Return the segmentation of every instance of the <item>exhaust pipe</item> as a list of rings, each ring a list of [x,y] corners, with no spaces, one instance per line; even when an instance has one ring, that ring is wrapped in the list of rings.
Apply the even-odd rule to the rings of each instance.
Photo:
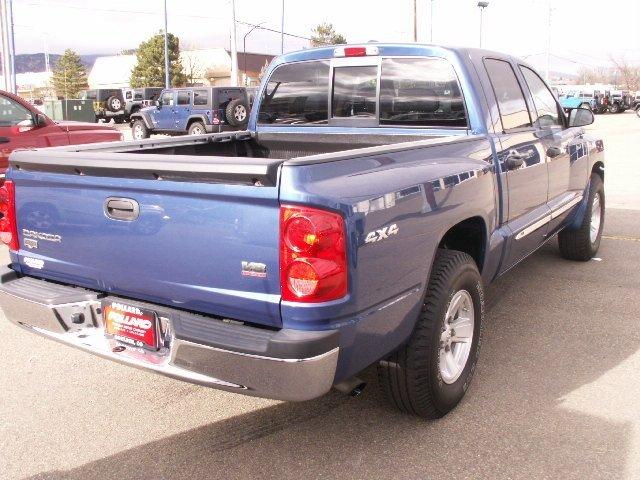
[[[366,383],[360,379],[356,377],[352,377],[338,384],[334,385],[335,389],[344,394],[353,397],[357,397],[363,393]]]

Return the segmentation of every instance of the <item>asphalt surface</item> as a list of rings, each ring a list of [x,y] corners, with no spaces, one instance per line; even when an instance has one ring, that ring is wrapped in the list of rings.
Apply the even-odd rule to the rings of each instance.
[[[640,284],[640,185],[637,148],[640,143],[640,120],[631,114],[598,116],[593,129],[604,137],[608,160],[606,174],[607,204],[605,233],[598,258],[582,264],[562,260],[553,241],[488,289],[488,312],[478,370],[468,394],[456,410],[439,421],[427,422],[396,412],[384,402],[372,368],[363,374],[369,384],[361,398],[349,398],[333,392],[318,400],[297,404],[251,398],[190,385],[102,360],[27,333],[0,318],[0,336],[4,350],[0,371],[0,478],[66,479],[75,480],[99,479],[312,478],[576,478],[640,478],[640,331],[638,327]]]

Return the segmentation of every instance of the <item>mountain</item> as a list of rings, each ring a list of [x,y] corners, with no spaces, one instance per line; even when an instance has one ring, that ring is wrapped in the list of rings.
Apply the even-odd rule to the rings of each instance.
[[[34,53],[32,54],[20,54],[16,55],[16,73],[37,72],[45,72],[45,58],[44,53]],[[80,55],[81,60],[86,67],[89,72],[94,64],[96,58],[104,55],[98,54]],[[49,54],[50,67],[53,68],[56,63],[61,56],[58,54]]]

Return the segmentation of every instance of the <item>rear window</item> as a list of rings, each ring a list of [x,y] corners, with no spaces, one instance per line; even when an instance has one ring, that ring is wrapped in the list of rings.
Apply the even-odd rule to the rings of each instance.
[[[193,95],[194,93],[193,105],[198,106],[203,106],[208,104],[208,91],[206,90],[194,90]]]
[[[384,58],[382,62],[380,99],[380,125],[441,127],[467,127],[467,120],[461,91],[452,65],[444,59],[432,58]]]
[[[334,70],[332,104],[332,117],[337,118],[355,117],[366,118],[375,118],[376,114],[377,76],[378,66],[346,66],[344,67],[336,67]]]
[[[329,61],[314,61],[298,63],[286,64],[277,68],[271,76],[266,87],[262,100],[258,119],[259,123],[266,124],[326,124],[328,120]]]

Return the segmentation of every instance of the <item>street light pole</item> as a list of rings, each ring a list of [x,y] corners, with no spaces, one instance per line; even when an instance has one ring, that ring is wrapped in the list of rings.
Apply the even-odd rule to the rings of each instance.
[[[281,54],[285,53],[284,52],[284,29],[285,9],[285,0],[282,0],[281,22]]]
[[[170,81],[169,63],[168,46],[168,35],[167,26],[168,22],[167,17],[167,0],[164,0],[164,52],[165,74],[165,88],[171,88]]]
[[[433,22],[434,24],[433,17],[433,8],[434,0],[431,0],[430,5],[431,9],[430,14],[430,43],[433,43]]]
[[[416,44],[417,42],[417,0],[413,0],[413,40]]]
[[[246,44],[246,40],[250,33],[251,33],[255,30],[261,28],[261,25],[265,23],[263,22],[253,26],[244,36],[243,41],[243,55],[244,59],[243,64],[244,62],[243,71],[243,82],[245,86],[248,86],[247,69],[247,63]]]
[[[231,0],[232,17],[231,34],[231,86],[238,86],[238,73],[237,50],[236,27],[235,6],[235,0]]]
[[[480,21],[479,42],[479,47],[482,48],[482,37],[483,17],[483,11],[489,4],[489,2],[485,1],[479,1],[477,5],[480,9]]]

